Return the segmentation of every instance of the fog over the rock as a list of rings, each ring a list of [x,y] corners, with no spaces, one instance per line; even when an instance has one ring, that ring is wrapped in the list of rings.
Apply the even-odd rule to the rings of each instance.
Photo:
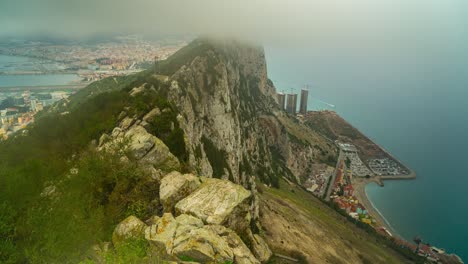
[[[465,16],[468,12],[468,3],[464,0],[449,0],[445,1],[431,0],[292,0],[285,1],[267,0],[239,0],[235,1],[213,0],[192,1],[188,0],[8,0],[0,0],[0,37],[43,35],[72,38],[81,38],[106,33],[135,33],[145,35],[169,34],[214,35],[234,36],[262,42],[303,45],[318,44],[328,45],[345,41],[351,46],[361,46],[365,43],[370,46],[420,44],[429,39],[437,45],[445,43],[437,39],[461,36],[466,27]]]

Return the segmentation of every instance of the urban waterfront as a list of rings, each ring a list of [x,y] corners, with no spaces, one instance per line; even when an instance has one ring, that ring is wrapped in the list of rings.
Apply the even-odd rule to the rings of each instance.
[[[331,48],[286,49],[279,47],[266,47],[269,74],[277,89],[289,91],[293,87],[297,93],[304,84],[309,84],[310,90],[309,109],[324,109],[323,101],[336,106],[335,110],[349,122],[416,172],[417,180],[385,181],[384,189],[372,183],[366,189],[369,198],[397,232],[410,241],[417,235],[427,242],[457,254],[465,260],[468,259],[468,245],[465,240],[468,235],[468,228],[465,223],[468,216],[468,205],[466,201],[464,189],[468,182],[466,171],[462,164],[468,157],[466,150],[468,146],[467,134],[468,124],[463,122],[468,114],[468,106],[465,101],[468,96],[468,92],[465,88],[468,83],[467,66],[463,59],[467,53],[459,50],[452,52],[461,56],[448,59],[419,52],[412,54],[402,54],[396,53],[391,56],[372,56],[352,50],[353,54],[337,53]]]
[[[72,93],[74,89],[64,89],[66,85],[79,83],[81,79],[76,74],[28,74],[24,75],[18,74],[0,74],[0,138],[6,139],[7,138],[34,121],[34,115],[45,107],[52,104],[57,101],[68,97]],[[12,72],[30,70],[39,65],[44,65],[36,59],[21,57],[0,55],[0,68],[6,72]]]

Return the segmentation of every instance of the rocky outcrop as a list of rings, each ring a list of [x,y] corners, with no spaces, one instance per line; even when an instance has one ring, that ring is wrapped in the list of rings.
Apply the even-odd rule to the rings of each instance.
[[[175,207],[178,215],[174,217],[173,213],[167,212],[160,216],[153,216],[144,223],[134,216],[129,217],[123,221],[116,227],[112,239],[115,247],[127,239],[144,237],[151,244],[149,256],[157,256],[164,259],[189,259],[201,263],[224,263],[257,264],[268,259],[269,255],[263,253],[270,251],[264,242],[254,243],[256,235],[253,235],[249,228],[250,220],[250,213],[251,193],[244,188],[229,181],[195,176],[190,174],[184,174],[174,171],[164,176],[161,181],[160,192],[160,198],[166,209],[172,208],[173,201],[178,201]],[[238,234],[245,234],[247,238],[252,237],[252,252]]]
[[[251,193],[241,186],[225,180],[206,178],[202,178],[202,185],[194,192],[176,204],[175,209],[177,214],[190,214],[202,219],[205,224],[224,225],[233,229],[238,232],[242,232],[248,228],[250,223],[250,209]]]
[[[211,225],[205,227],[212,230],[226,241],[228,245],[231,249],[233,253],[234,257],[234,262],[240,264],[256,263],[260,263],[260,261],[266,261],[270,258],[263,258],[263,260],[257,259],[256,258],[249,249],[244,243],[238,235],[230,229],[224,227],[219,225]]]
[[[200,179],[192,174],[182,174],[176,171],[175,171],[168,174],[162,178],[160,188],[160,199],[163,206],[165,212],[171,212],[175,204],[187,196],[201,185]]]
[[[232,250],[226,241],[209,228],[205,227],[188,229],[182,226],[182,228],[177,230],[174,239],[174,246],[172,252],[175,256],[181,257],[185,256],[195,260],[198,262],[207,263],[219,263],[234,262],[234,256]]]
[[[205,225],[200,219],[190,215],[182,214],[175,218],[170,213],[166,213],[153,225],[146,228],[145,233],[145,238],[152,243],[156,248],[165,250],[167,255],[182,258],[188,258],[203,263],[223,263],[227,262],[242,263],[260,263],[236,233],[232,230],[219,225]]]
[[[162,249],[166,249],[167,254],[171,254],[172,249],[173,245],[173,239],[177,224],[173,216],[169,213],[165,213],[162,217],[157,220],[156,223],[146,228],[144,232],[145,236],[145,239],[152,242],[157,248]]]
[[[198,173],[205,176],[227,179],[247,186],[247,180],[249,176],[242,165],[243,158],[257,155],[258,159],[250,159],[255,170],[257,162],[268,164],[271,157],[261,153],[268,153],[267,146],[260,143],[261,131],[258,125],[257,116],[265,112],[266,106],[274,104],[274,99],[270,96],[275,90],[266,77],[266,65],[262,48],[224,43],[211,43],[199,41],[193,43],[193,48],[204,50],[175,72],[171,77],[171,86],[169,90],[169,98],[174,101],[182,115],[179,123],[185,134],[190,153],[189,162],[196,168]],[[251,102],[243,101],[248,98]]]
[[[174,170],[178,170],[180,168],[180,164],[177,158],[172,154],[167,146],[159,139],[155,136],[147,132],[143,126],[139,125],[142,122],[126,116],[121,122],[119,127],[114,128],[111,135],[104,134],[100,137],[98,149],[115,152],[132,159],[136,159],[140,163],[148,169],[153,168],[160,171],[167,172]]]
[[[118,224],[113,233],[112,237],[112,241],[115,246],[116,246],[128,239],[135,238],[139,238],[143,237],[146,226],[146,224],[141,221],[141,220],[134,216],[130,216],[125,219],[125,220]]]

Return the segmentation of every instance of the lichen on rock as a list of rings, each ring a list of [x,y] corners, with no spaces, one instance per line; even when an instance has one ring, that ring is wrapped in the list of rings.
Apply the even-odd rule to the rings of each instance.
[[[175,171],[168,174],[162,178],[160,188],[160,199],[163,206],[165,212],[171,212],[175,204],[190,194],[199,187],[201,183],[198,177],[191,174],[182,174],[176,171]]]
[[[194,192],[176,204],[175,209],[177,214],[188,214],[193,215],[201,219],[207,224],[224,225],[240,232],[248,228],[250,223],[250,215],[249,210],[250,204],[251,192],[241,186],[225,180],[206,178],[202,178],[202,185]]]

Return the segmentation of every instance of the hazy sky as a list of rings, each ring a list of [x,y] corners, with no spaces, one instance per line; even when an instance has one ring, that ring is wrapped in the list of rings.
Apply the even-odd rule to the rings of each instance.
[[[285,1],[269,0],[239,0],[233,1],[213,0],[55,0],[0,0],[0,37],[15,35],[44,34],[78,38],[104,33],[137,33],[151,35],[162,33],[191,34],[218,34],[248,38],[264,42],[308,45],[312,43],[321,43],[325,45],[345,41],[358,46],[363,42],[381,44],[388,43],[397,44],[401,42],[419,42],[429,38],[433,41],[439,38],[462,36],[467,25],[468,5],[466,0],[289,0]]]

